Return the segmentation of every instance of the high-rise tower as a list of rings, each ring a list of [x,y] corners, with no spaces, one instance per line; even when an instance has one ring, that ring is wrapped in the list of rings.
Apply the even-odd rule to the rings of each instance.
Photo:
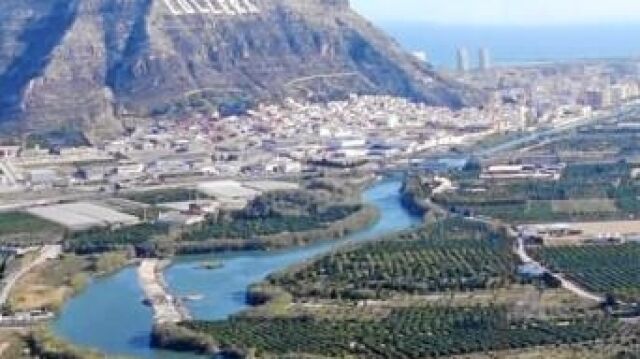
[[[479,69],[482,71],[486,71],[490,69],[491,67],[491,59],[489,50],[486,48],[481,48],[479,51]]]
[[[457,68],[459,72],[464,73],[469,71],[470,70],[470,66],[469,53],[467,49],[463,47],[462,47],[458,49],[457,54]]]

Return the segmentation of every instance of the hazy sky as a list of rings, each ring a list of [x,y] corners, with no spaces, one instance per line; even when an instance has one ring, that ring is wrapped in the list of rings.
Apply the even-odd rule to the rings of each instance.
[[[475,24],[508,25],[517,24],[528,25],[551,24],[606,23],[619,22],[640,22],[640,0],[351,0],[352,6],[368,17],[374,20],[391,21],[422,21],[449,24]]]

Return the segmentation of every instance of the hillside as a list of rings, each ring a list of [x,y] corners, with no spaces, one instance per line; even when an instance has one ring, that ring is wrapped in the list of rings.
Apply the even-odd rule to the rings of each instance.
[[[145,116],[220,109],[224,114],[239,111],[259,100],[276,100],[289,96],[323,100],[343,97],[351,93],[395,94],[430,103],[456,107],[477,102],[480,97],[478,93],[444,78],[406,53],[392,40],[350,9],[347,0],[4,0],[0,5],[0,119],[5,123],[18,124],[21,129],[45,129],[71,126],[102,134],[117,131],[123,116]]]

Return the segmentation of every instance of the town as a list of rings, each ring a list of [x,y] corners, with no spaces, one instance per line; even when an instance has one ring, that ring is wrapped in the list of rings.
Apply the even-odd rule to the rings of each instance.
[[[0,193],[34,192],[74,187],[89,191],[109,191],[114,189],[168,183],[183,178],[284,177],[299,176],[322,167],[369,169],[373,171],[405,165],[428,153],[437,153],[506,134],[518,135],[556,127],[576,125],[636,100],[639,94],[638,64],[629,62],[619,66],[604,62],[508,68],[494,68],[466,73],[461,76],[471,83],[492,93],[489,104],[481,108],[465,108],[457,110],[414,103],[406,99],[383,96],[353,96],[348,100],[331,102],[324,104],[300,102],[290,99],[282,105],[261,105],[243,115],[220,118],[217,113],[174,119],[159,120],[131,128],[125,136],[107,142],[71,144],[38,138],[26,138],[21,142],[0,147]]]

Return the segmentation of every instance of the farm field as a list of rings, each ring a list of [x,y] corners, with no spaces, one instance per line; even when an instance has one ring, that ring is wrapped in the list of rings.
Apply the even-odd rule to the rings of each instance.
[[[516,181],[487,181],[476,179],[461,178],[455,184],[459,187],[456,191],[433,195],[433,201],[453,212],[488,216],[515,223],[552,222],[563,221],[598,221],[622,219],[632,219],[640,216],[640,183],[632,177],[632,165],[623,162],[616,163],[572,164],[565,169],[560,180],[556,181],[543,180],[539,181],[528,180]]]
[[[618,210],[614,200],[606,198],[597,198],[593,199],[584,199],[562,200],[552,200],[551,203],[552,210],[554,214],[566,214],[573,215],[605,213],[614,213]]]
[[[24,233],[25,232],[35,232],[56,229],[60,228],[54,223],[26,213],[18,212],[10,212],[8,213],[0,213],[0,236]]]
[[[597,245],[544,247],[532,251],[533,256],[539,259],[552,270],[560,272],[591,291],[604,294],[609,293],[624,301],[636,302],[640,301],[640,244],[633,243],[618,245]]]
[[[161,203],[174,202],[181,202],[194,200],[200,198],[207,198],[207,196],[194,189],[178,188],[172,189],[155,190],[140,192],[131,192],[123,195],[126,199],[150,205],[156,205]]]
[[[10,244],[16,242],[24,244],[28,244],[32,242],[38,242],[55,240],[60,239],[64,231],[62,227],[54,223],[26,213],[20,212],[9,212],[7,213],[0,213],[0,243],[5,244]]]
[[[271,277],[271,284],[283,287],[296,297],[351,298],[383,298],[398,292],[414,294],[423,294],[448,291],[469,291],[503,287],[515,281],[514,277],[516,262],[507,239],[480,224],[458,220],[450,220],[417,231],[404,233],[383,241],[338,252],[320,259],[300,269]]]
[[[537,146],[529,152],[531,155],[548,156],[556,156],[563,161],[590,158],[597,160],[605,160],[613,158],[627,158],[635,156],[640,151],[639,140],[640,137],[637,131],[627,131],[619,129],[615,130],[603,130],[584,128],[577,133]]]
[[[358,358],[419,358],[444,356],[554,344],[587,342],[613,335],[617,326],[615,322],[601,317],[549,318],[544,320],[534,319],[521,319],[510,317],[506,308],[499,306],[475,307],[418,307],[395,309],[386,317],[375,319],[326,320],[307,317],[289,318],[239,318],[218,322],[188,322],[180,325],[209,337],[224,348],[242,348],[240,352],[252,347],[256,354],[266,353],[276,355],[300,353],[338,358],[350,356]]]

